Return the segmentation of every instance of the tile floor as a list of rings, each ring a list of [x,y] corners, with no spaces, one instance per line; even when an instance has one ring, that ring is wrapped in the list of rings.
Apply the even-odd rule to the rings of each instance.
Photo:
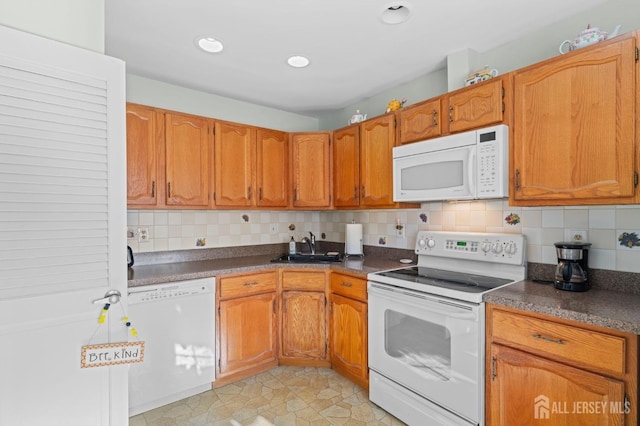
[[[322,368],[280,366],[266,372],[141,414],[130,418],[130,426],[182,426],[217,425],[246,426],[297,425],[387,425],[400,426],[404,424],[369,401],[367,391],[351,382],[330,369]]]

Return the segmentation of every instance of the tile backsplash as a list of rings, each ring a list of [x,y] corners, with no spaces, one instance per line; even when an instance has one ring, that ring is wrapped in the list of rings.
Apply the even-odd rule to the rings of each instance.
[[[589,255],[590,268],[640,273],[640,205],[556,207],[511,207],[505,199],[456,203],[442,202],[423,203],[420,209],[341,211],[206,211],[180,210],[129,210],[127,218],[129,244],[135,252],[144,252],[266,244],[288,242],[292,235],[298,242],[311,231],[321,240],[344,242],[346,223],[363,223],[364,245],[397,248],[414,248],[417,230],[437,230],[512,233],[523,233],[527,239],[527,258],[529,262],[555,264],[556,258],[554,242],[568,240],[577,233],[585,237],[592,245]],[[148,232],[148,240],[139,241],[140,230]]]

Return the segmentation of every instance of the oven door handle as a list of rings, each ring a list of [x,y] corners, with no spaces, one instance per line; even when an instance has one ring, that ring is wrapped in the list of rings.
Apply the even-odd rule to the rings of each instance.
[[[440,313],[455,318],[467,318],[471,315],[475,315],[476,305],[472,306],[445,299],[440,298],[425,294],[382,284],[377,284],[373,282],[369,282],[369,295],[377,295],[384,298],[395,298],[399,299],[409,297],[416,299],[420,299],[422,303],[426,302],[430,304],[429,309],[433,312]]]

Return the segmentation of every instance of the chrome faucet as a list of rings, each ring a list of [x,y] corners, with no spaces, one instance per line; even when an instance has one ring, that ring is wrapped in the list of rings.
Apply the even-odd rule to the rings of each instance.
[[[315,235],[311,232],[309,232],[310,236],[310,238],[306,237],[303,237],[301,241],[303,243],[307,243],[309,246],[310,252],[311,254],[315,254],[315,243],[316,245]]]

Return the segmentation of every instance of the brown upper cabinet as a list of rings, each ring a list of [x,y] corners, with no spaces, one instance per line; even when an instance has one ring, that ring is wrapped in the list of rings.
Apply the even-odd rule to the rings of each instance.
[[[257,129],[256,145],[257,149],[256,178],[256,182],[258,189],[258,196],[255,204],[260,207],[287,207],[289,200],[289,142],[287,133],[279,131],[263,129]]]
[[[133,104],[127,104],[127,202],[129,207],[138,208],[207,208],[209,204],[209,163],[212,140],[211,121],[203,117],[184,114],[166,112],[154,108]]]
[[[214,206],[220,208],[251,207],[288,207],[288,139],[286,133],[233,123],[217,121],[215,128],[215,156]]]
[[[334,206],[339,208],[350,207],[358,207],[360,203],[360,131],[359,125],[352,125],[333,132],[333,158],[334,162],[333,175],[333,188]]]
[[[215,125],[214,158],[215,167],[214,204],[218,207],[244,207],[251,206],[254,200],[255,180],[255,129],[248,126],[217,121]]]
[[[415,205],[397,203],[393,202],[393,179],[392,150],[396,143],[396,115],[392,113],[383,115],[334,131],[333,136],[333,185],[334,207],[339,208],[409,208]]]
[[[325,209],[331,207],[331,165],[330,132],[313,132],[311,133],[291,133],[291,170],[293,194],[292,204],[293,208],[310,209]]]
[[[455,133],[479,128],[504,122],[506,109],[505,99],[507,95],[508,75],[491,79],[444,95],[447,116],[446,123],[448,133]]]
[[[569,205],[637,203],[640,199],[636,190],[638,157],[636,143],[638,52],[634,36],[627,34],[619,37],[524,68],[513,73],[514,101],[514,114],[510,147],[511,167],[510,204],[515,205]]]
[[[388,114],[360,123],[360,205],[374,207],[393,207],[393,181],[392,158],[392,149],[395,144],[395,114]]]
[[[165,113],[166,182],[166,205],[171,206],[177,206],[193,208],[207,208],[209,204],[209,189],[210,185],[209,164],[212,139],[210,120],[202,117],[173,113]]]
[[[399,122],[398,131],[398,138],[399,144],[404,144],[423,140],[441,136],[443,131],[441,107],[442,98],[437,98],[425,101],[403,108],[398,111],[398,118]]]
[[[470,86],[400,109],[397,113],[399,122],[397,136],[399,145],[429,139],[443,135],[476,129],[496,124],[509,122],[509,112],[507,108],[510,94],[510,76],[508,74]]]
[[[132,104],[128,104],[126,111],[127,139],[127,204],[131,207],[154,207],[164,203],[162,188],[157,187],[161,184],[159,159],[165,156],[160,152],[164,150],[163,139],[164,122],[162,113],[158,112],[155,108]]]

